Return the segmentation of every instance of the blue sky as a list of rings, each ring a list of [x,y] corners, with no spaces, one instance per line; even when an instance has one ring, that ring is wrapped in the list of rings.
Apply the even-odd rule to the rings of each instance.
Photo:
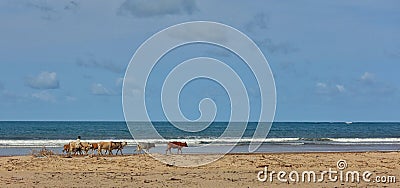
[[[132,56],[141,43],[157,32],[169,26],[183,22],[202,20],[220,22],[236,28],[248,35],[261,49],[268,61],[275,78],[277,93],[276,121],[400,121],[400,85],[399,81],[400,59],[400,2],[395,0],[335,1],[322,0],[288,1],[234,1],[164,0],[78,1],[65,0],[53,1],[38,0],[24,1],[0,0],[0,120],[124,120],[121,98],[122,80],[126,68]],[[192,119],[199,116],[197,102],[205,97],[213,98],[219,106],[217,120],[226,120],[229,115],[228,101],[222,88],[206,80],[198,80],[192,82],[182,93],[182,108],[184,115]],[[238,61],[228,51],[211,46],[184,46],[162,60],[159,71],[154,73],[152,78],[162,80],[163,71],[189,57],[210,56],[228,63]],[[155,109],[150,114],[155,119],[164,119],[159,105],[151,103]],[[246,79],[251,79],[247,71],[239,66],[237,71]],[[156,93],[160,90],[160,84],[156,80],[151,87]],[[256,116],[258,107],[255,103],[251,116]],[[148,98],[159,96],[155,93]],[[252,98],[257,101],[257,93]]]

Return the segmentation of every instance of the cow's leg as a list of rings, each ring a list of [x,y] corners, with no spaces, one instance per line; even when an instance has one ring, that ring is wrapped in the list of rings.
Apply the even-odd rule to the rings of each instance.
[[[69,143],[70,147],[69,150],[68,154],[69,152],[69,156],[71,156],[73,148],[71,143]]]
[[[166,156],[168,154],[168,150],[170,150],[170,149],[169,145],[166,150]]]
[[[112,147],[112,142],[109,142],[108,149],[108,155],[112,155],[112,148],[111,145]]]
[[[99,143],[98,145],[97,152],[98,156],[99,154],[102,155],[101,151],[101,147]]]
[[[74,148],[73,151],[74,154],[72,154],[76,156],[78,151],[77,148]]]

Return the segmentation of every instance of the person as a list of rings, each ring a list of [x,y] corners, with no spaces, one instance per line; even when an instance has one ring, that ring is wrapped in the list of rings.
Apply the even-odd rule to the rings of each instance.
[[[75,147],[76,151],[80,153],[80,155],[82,151],[80,150],[82,149],[81,146],[82,148],[81,142],[80,138],[81,140],[81,136],[78,136],[76,141],[75,142]]]

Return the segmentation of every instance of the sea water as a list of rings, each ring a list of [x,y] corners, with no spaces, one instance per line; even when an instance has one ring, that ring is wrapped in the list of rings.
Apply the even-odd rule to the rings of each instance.
[[[165,153],[166,143],[170,141],[178,141],[187,142],[189,147],[184,149],[184,153],[218,153],[222,148],[236,145],[231,152],[236,153],[249,153],[248,146],[250,142],[260,143],[261,145],[256,152],[319,152],[342,151],[400,151],[400,123],[396,122],[284,122],[274,122],[266,139],[262,138],[251,138],[259,123],[255,122],[248,123],[238,143],[238,138],[220,137],[228,125],[228,122],[213,122],[205,129],[199,132],[189,132],[178,129],[168,122],[135,122],[129,123],[129,129],[125,122],[70,121],[1,121],[0,126],[0,155],[27,155],[33,150],[44,147],[61,154],[62,146],[75,139],[79,135],[83,141],[93,142],[106,141],[127,141],[129,146],[123,150],[125,154],[133,153],[137,142],[151,142],[157,145],[150,152]],[[154,127],[163,138],[146,137],[150,127]],[[204,145],[209,145],[207,151],[196,149]],[[140,135],[140,138],[133,138],[129,131],[136,131],[134,135]],[[268,126],[268,123],[261,123],[260,126]],[[189,123],[196,127],[198,123]],[[230,125],[235,126],[235,122]]]

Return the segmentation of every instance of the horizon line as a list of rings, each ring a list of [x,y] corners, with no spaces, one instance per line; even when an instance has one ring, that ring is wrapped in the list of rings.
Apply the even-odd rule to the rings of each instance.
[[[390,121],[392,120],[386,121],[381,120],[379,121],[370,121],[366,120],[358,121],[325,121],[327,120],[321,121],[309,121],[311,120],[303,121],[299,121],[290,120],[286,121],[272,121],[271,123],[302,123],[300,122],[309,123],[349,123],[347,122],[356,123],[372,123],[376,122],[377,123],[400,123],[400,119],[399,121]],[[0,120],[0,122],[127,122],[124,120]],[[150,122],[170,122],[172,121],[160,120],[154,120]],[[228,121],[212,121],[217,123],[230,122]],[[247,121],[250,123],[256,123],[259,121]],[[149,122],[147,121],[132,121],[135,122]],[[231,121],[234,122],[246,122],[244,121]],[[269,123],[270,122],[263,122],[265,123]],[[184,121],[180,121],[178,122],[182,122]]]

